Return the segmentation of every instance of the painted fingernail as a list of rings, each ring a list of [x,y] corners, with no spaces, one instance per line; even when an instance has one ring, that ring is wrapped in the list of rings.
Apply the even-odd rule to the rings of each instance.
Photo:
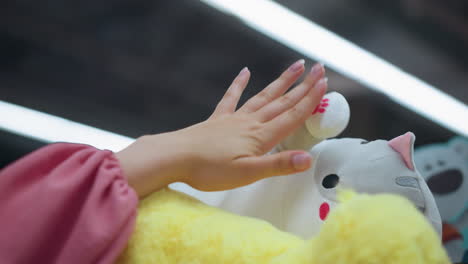
[[[238,76],[240,77],[246,75],[249,71],[247,67],[245,67],[239,72]]]
[[[304,65],[305,61],[306,60],[303,59],[299,60],[293,64],[288,68],[288,70],[294,73],[300,71]]]
[[[310,155],[304,153],[301,153],[293,155],[292,160],[293,165],[296,170],[303,170],[309,167],[311,162],[311,158]]]
[[[310,73],[313,78],[317,78],[323,71],[323,66],[319,63],[318,63],[314,65],[311,69]]]
[[[321,79],[317,82],[316,87],[316,89],[322,89],[326,88],[326,87],[328,84],[328,79],[329,78],[325,77]]]
[[[321,66],[323,73],[326,74],[326,71],[325,64],[321,62],[318,63],[321,65]]]

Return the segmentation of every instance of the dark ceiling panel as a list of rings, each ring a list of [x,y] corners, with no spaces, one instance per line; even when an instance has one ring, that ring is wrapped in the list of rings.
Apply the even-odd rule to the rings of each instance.
[[[231,81],[242,67],[248,66],[252,72],[252,81],[242,101],[260,90],[300,55],[249,28],[233,17],[224,14],[198,1],[109,0],[105,1],[46,1],[19,0],[0,2],[0,99],[122,134],[134,137],[144,134],[179,129],[207,118]],[[406,27],[405,20],[365,1],[314,1],[291,0],[279,2],[332,30],[462,100],[468,103],[466,64],[463,56],[457,57],[450,56],[451,50],[444,51],[434,47],[433,43]],[[392,137],[410,130],[418,136],[418,144],[440,141],[448,138],[454,134],[404,108],[385,97],[328,69],[331,89],[342,92],[350,102],[352,114],[351,123],[343,135],[371,139]],[[8,136],[0,136],[6,142],[12,142]]]

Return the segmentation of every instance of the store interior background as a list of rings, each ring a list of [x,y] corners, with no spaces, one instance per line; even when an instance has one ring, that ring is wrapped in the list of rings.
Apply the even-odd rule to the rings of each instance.
[[[22,0],[10,0],[0,2],[0,99],[9,102],[131,137],[179,129],[201,121],[207,118],[231,81],[242,67],[248,66],[252,73],[252,79],[242,101],[257,93],[291,63],[303,56],[248,27],[236,18],[225,14],[201,2],[190,0],[166,1],[142,0],[73,1],[53,0],[44,1]],[[463,0],[405,0],[393,1],[377,0],[321,1],[286,0],[277,2],[364,48],[463,102],[468,104],[468,2]],[[330,91],[338,91],[346,97],[351,106],[351,121],[341,137],[356,137],[368,139],[390,139],[411,130],[417,137],[416,146],[445,141],[456,135],[451,131],[403,107],[389,98],[327,68]],[[45,144],[0,130],[0,168],[21,156]],[[315,62],[307,58],[307,69]],[[428,100],[422,94],[420,100]],[[434,106],[443,110],[443,105]]]

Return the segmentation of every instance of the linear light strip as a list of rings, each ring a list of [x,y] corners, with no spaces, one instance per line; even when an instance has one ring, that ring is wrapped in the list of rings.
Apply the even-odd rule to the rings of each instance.
[[[41,141],[46,143],[57,142],[67,142],[87,144],[103,149],[108,149],[114,151],[118,151],[129,145],[134,139],[106,131],[89,126],[62,118],[6,102],[0,100],[0,129],[8,131]]]
[[[468,136],[468,107],[460,101],[402,70],[367,51],[333,33],[275,2],[268,0],[200,0],[203,2],[219,10],[237,17],[254,29],[306,56],[322,62],[336,71],[370,88],[385,94],[401,105],[461,135]]]

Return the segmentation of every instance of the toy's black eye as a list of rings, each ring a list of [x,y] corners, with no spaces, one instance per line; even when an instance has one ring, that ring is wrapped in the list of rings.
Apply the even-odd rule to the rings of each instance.
[[[439,161],[437,162],[439,166],[444,166],[445,165],[445,161],[441,160],[437,160]]]
[[[362,141],[361,140],[360,144],[366,144],[370,142],[368,141],[364,141],[366,140]]]
[[[339,179],[338,175],[334,174],[329,174],[324,178],[322,182],[322,186],[327,189],[335,188],[338,184],[339,183]]]
[[[428,171],[432,170],[432,166],[428,164],[424,166],[424,168],[427,172]]]

